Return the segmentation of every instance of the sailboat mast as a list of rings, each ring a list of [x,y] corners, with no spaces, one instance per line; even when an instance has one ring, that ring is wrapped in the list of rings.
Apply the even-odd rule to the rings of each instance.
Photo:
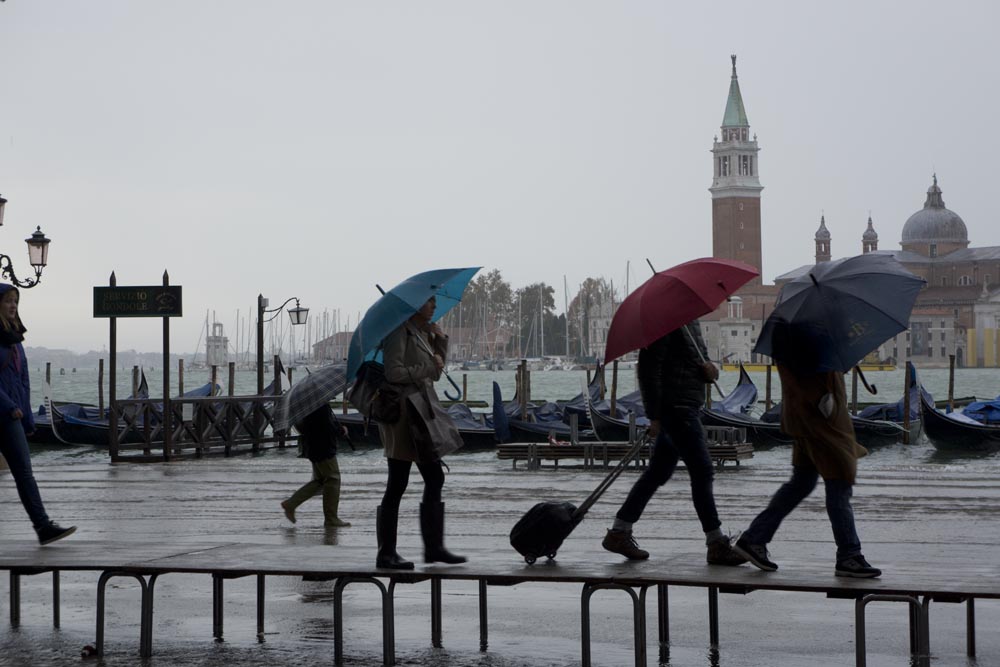
[[[564,273],[564,299],[565,325],[565,354],[568,359],[570,352],[569,321],[568,302],[568,289],[566,276]]]
[[[544,322],[543,299],[543,287],[544,283],[540,283],[539,288],[539,313],[540,351],[539,357],[544,357],[545,353],[544,342]]]

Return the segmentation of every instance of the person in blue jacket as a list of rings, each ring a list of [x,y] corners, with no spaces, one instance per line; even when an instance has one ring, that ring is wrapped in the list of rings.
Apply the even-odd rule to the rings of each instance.
[[[41,544],[45,545],[68,536],[75,532],[75,527],[63,528],[51,520],[46,513],[31,467],[29,450],[26,435],[34,432],[35,425],[30,400],[30,384],[26,357],[22,344],[26,330],[18,314],[19,292],[14,286],[0,283],[0,452],[6,460],[15,481],[20,500],[32,522]]]

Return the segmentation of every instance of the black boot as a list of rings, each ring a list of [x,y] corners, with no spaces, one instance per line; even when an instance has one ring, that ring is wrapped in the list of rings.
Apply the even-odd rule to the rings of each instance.
[[[401,558],[396,551],[398,515],[398,508],[391,510],[384,510],[381,505],[377,509],[377,519],[376,524],[377,532],[378,550],[376,560],[376,567],[386,569],[408,570],[414,568],[414,564]]]
[[[449,552],[444,545],[444,502],[435,503],[420,503],[420,524],[425,547],[424,556],[425,563],[442,562],[448,564],[457,564],[466,562],[467,558]]]

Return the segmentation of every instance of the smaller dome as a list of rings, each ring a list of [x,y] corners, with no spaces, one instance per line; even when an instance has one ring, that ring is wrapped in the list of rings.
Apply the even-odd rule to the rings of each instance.
[[[825,225],[825,216],[821,216],[821,222],[819,227],[815,235],[815,240],[831,240],[831,235]]]
[[[867,228],[863,234],[863,241],[878,241],[878,234],[874,229],[872,220],[870,215],[869,215],[867,224]]]
[[[968,234],[966,225],[959,215],[945,208],[942,196],[942,192],[937,183],[937,178],[935,173],[933,183],[927,192],[927,197],[923,209],[911,215],[904,225],[902,233],[902,243],[924,242],[939,243],[957,243],[968,244]]]

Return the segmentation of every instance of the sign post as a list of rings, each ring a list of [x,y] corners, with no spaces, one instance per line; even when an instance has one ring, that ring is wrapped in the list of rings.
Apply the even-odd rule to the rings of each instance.
[[[117,366],[116,339],[118,317],[161,317],[163,321],[163,409],[162,422],[163,444],[163,460],[169,460],[172,447],[172,435],[169,372],[170,367],[169,318],[182,316],[182,286],[170,286],[168,273],[164,270],[162,286],[138,286],[118,287],[114,271],[110,276],[109,287],[93,287],[93,317],[110,318],[109,428],[111,457],[113,462],[118,459],[119,449],[118,410],[116,399],[116,370]]]

